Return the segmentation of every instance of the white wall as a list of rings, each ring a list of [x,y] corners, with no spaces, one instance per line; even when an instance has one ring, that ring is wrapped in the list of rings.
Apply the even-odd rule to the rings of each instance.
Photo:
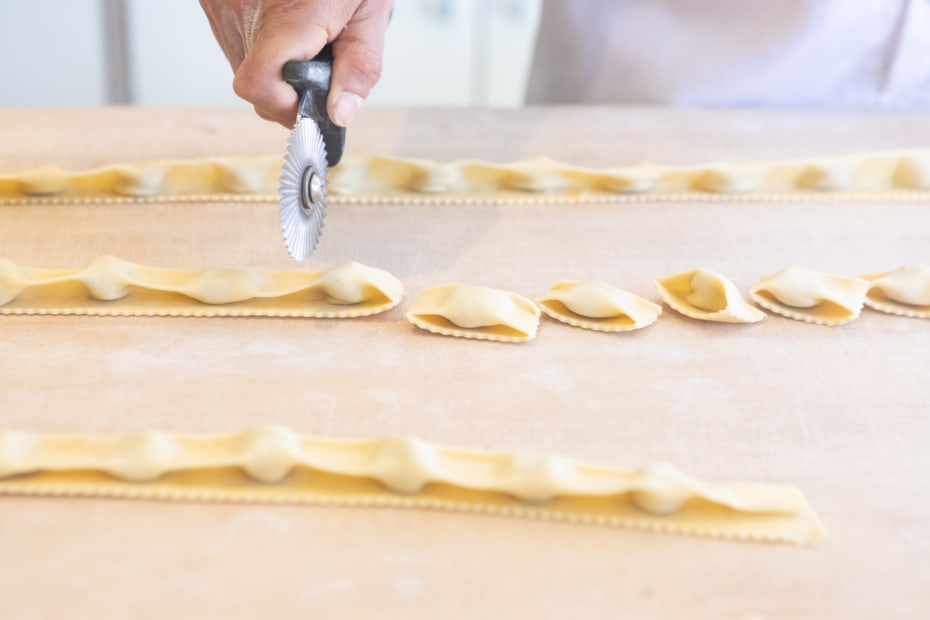
[[[114,101],[113,85],[122,86],[130,103],[149,105],[243,105],[231,91],[232,73],[211,32],[197,0],[3,0],[0,11],[0,106],[44,106],[99,105]],[[383,78],[370,100],[370,105],[481,105],[514,106],[521,104],[532,51],[541,0],[397,0],[387,36]],[[120,36],[125,37],[126,75],[108,64],[107,50],[118,49]],[[114,7],[125,9],[125,31],[118,31],[105,24]]]
[[[106,87],[102,4],[97,0],[46,0],[22,1],[4,0],[0,6],[0,106],[100,105],[106,101]]]
[[[541,0],[397,0],[386,39],[382,82],[371,98],[370,103],[408,105],[476,105],[517,106],[522,104],[540,12]]]
[[[208,22],[197,0],[126,0],[127,42],[129,57],[129,94],[134,103],[149,105],[218,105],[239,104],[240,101],[232,91],[232,72],[227,60],[216,43]]]

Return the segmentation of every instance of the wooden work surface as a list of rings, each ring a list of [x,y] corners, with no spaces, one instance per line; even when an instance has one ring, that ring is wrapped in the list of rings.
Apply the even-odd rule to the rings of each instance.
[[[0,317],[0,426],[46,432],[115,432],[146,429],[217,432],[277,422],[306,433],[354,437],[413,434],[433,441],[477,448],[554,452],[586,461],[628,468],[665,460],[700,478],[795,483],[819,512],[831,536],[816,548],[736,543],[621,530],[431,512],[0,497],[0,618],[326,617],[347,618],[545,617],[734,619],[753,613],[766,618],[917,618],[930,616],[930,322],[866,312],[854,324],[830,329],[774,317],[750,326],[697,323],[667,309],[657,324],[641,332],[606,336],[544,321],[537,340],[521,345],[474,342],[420,333],[403,320],[404,304],[384,315],[352,321],[55,317]],[[429,285],[459,281],[505,288],[534,297],[559,278],[601,278],[655,300],[651,278],[698,266],[716,268],[746,290],[760,277],[792,264],[846,275],[880,271],[911,262],[930,262],[930,204],[807,203],[772,204],[698,203],[519,207],[333,206],[313,265],[355,260],[389,270],[406,283],[408,301]],[[790,157],[930,145],[930,115],[636,110],[581,108],[503,112],[367,110],[349,133],[349,152],[504,161],[541,155],[592,166],[649,160],[672,163]],[[103,253],[165,267],[247,266],[289,268],[273,203],[0,207],[0,254],[26,265],[76,267]],[[121,161],[282,152],[287,134],[241,110],[0,111],[0,171],[45,164],[83,168]]]

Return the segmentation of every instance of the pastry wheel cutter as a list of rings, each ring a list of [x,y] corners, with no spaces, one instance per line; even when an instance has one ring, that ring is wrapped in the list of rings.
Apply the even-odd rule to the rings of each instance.
[[[314,250],[320,237],[326,208],[328,167],[336,165],[341,159],[345,143],[345,128],[335,125],[328,115],[327,106],[333,62],[332,49],[328,44],[316,57],[308,61],[288,61],[283,68],[283,78],[297,91],[299,98],[297,122],[290,135],[282,167],[279,190],[280,218],[285,245],[292,258],[299,261],[306,260]]]

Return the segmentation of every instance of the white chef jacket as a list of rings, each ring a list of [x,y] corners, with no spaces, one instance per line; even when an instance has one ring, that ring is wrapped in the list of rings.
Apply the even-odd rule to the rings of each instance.
[[[527,96],[528,103],[626,103],[710,106],[741,106],[930,107],[930,0],[545,0]]]

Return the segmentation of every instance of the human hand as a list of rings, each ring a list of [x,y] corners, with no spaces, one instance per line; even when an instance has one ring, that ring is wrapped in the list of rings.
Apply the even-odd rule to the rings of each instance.
[[[236,94],[252,104],[259,116],[291,128],[296,120],[298,97],[293,88],[281,78],[283,66],[288,60],[310,60],[328,43],[333,43],[334,66],[328,103],[329,116],[337,125],[346,126],[354,119],[362,103],[380,77],[385,32],[394,0],[199,0],[215,36],[235,72],[233,87]]]

